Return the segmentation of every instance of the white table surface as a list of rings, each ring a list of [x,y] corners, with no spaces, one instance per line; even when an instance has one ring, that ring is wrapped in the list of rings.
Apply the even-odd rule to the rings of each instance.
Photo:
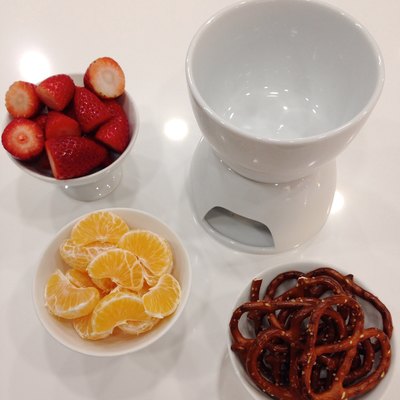
[[[124,166],[124,175],[120,186],[108,197],[96,202],[78,202],[66,196],[56,187],[23,174],[0,149],[0,400],[135,399],[211,399],[228,400],[247,399],[248,395],[236,378],[229,361],[226,343],[227,327],[234,299],[251,277],[268,267],[288,262],[314,260],[337,265],[361,277],[390,308],[396,329],[399,323],[400,229],[400,2],[396,0],[334,0],[330,1],[353,15],[367,27],[380,45],[386,65],[386,83],[379,102],[361,133],[337,159],[338,180],[337,190],[343,197],[342,208],[330,216],[322,230],[312,241],[296,250],[276,255],[252,255],[236,252],[217,243],[194,220],[187,192],[188,170],[194,150],[201,136],[188,100],[184,69],[185,56],[190,40],[201,23],[232,0],[120,0],[112,2],[88,0],[53,1],[47,0],[2,0],[0,4],[0,93],[4,94],[11,83],[18,79],[38,80],[55,73],[82,72],[93,59],[105,55],[114,57],[125,69],[128,90],[136,101],[141,121],[139,135],[132,152]],[[32,282],[39,256],[55,233],[66,223],[84,213],[106,207],[132,207],[152,213],[166,222],[182,237],[190,255],[193,272],[192,292],[183,316],[168,334],[149,348],[131,355],[108,359],[88,357],[65,348],[49,336],[36,317],[31,298]],[[165,133],[165,125],[175,117],[187,123],[187,135],[179,140],[170,140]],[[398,368],[384,399],[393,400],[399,397],[397,385],[400,375]],[[38,69],[28,56],[33,52],[39,57]],[[1,121],[5,119],[7,110],[2,106],[0,112]]]

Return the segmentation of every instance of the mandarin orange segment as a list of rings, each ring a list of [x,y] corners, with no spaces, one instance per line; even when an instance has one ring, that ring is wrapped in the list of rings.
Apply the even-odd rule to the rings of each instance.
[[[117,287],[117,286],[111,279],[107,278],[100,278],[102,279],[91,278],[96,287],[98,287],[104,293],[102,294],[107,294]]]
[[[155,325],[161,320],[158,318],[150,318],[150,319],[143,321],[127,321],[127,322],[120,325],[118,325],[118,328],[125,333],[131,335],[139,335],[149,331],[155,327]]]
[[[160,278],[155,286],[149,289],[147,293],[142,296],[144,306],[146,313],[152,317],[158,318],[162,318],[172,314],[176,309],[180,301],[181,295],[181,289],[178,281],[170,274],[163,274]]]
[[[78,221],[74,226],[71,232],[71,240],[80,245],[85,245],[96,242],[116,244],[122,235],[129,231],[129,227],[121,217],[109,211],[98,211],[87,215]]]
[[[172,250],[169,244],[166,240],[155,233],[145,230],[131,230],[123,235],[117,243],[117,247],[127,250],[135,254],[148,272],[147,275],[149,276],[153,275],[157,277],[161,276],[163,274],[168,273],[172,270],[173,262],[173,255]]]
[[[45,289],[45,301],[49,312],[58,317],[72,320],[73,327],[80,337],[87,340],[99,340],[110,336],[114,331],[136,336],[148,332],[156,326],[161,319],[173,313],[179,304],[181,291],[178,281],[170,273],[173,267],[173,253],[169,243],[157,234],[143,229],[130,231],[128,225],[116,214],[106,211],[99,211],[87,215],[78,221],[72,229],[71,236],[60,245],[59,250],[62,259],[71,268],[64,274],[59,270],[50,276]]]
[[[101,279],[108,278],[121,287],[128,288],[132,290],[139,290],[143,285],[143,276],[142,267],[137,257],[132,253],[126,250],[115,248],[102,253],[93,260],[88,266],[87,271],[91,278],[96,279]]]
[[[143,274],[144,280],[147,284],[150,287],[148,288],[155,286],[157,283],[160,277],[151,273],[150,271],[145,268],[143,268]]]
[[[74,319],[73,322],[73,326],[75,330],[81,338],[89,340],[98,340],[103,339],[109,336],[109,333],[101,334],[94,334],[92,328],[92,323],[91,319],[93,314],[89,314],[89,315]]]
[[[70,267],[83,271],[85,271],[87,266],[91,260],[104,251],[116,247],[110,243],[95,242],[88,244],[84,246],[78,244],[71,239],[67,239],[59,246],[60,254],[65,263]]]
[[[138,292],[143,288],[144,282],[144,274],[143,272],[144,270],[141,263],[138,260],[138,262],[134,264],[131,270],[131,279],[132,285],[130,289],[131,289]]]
[[[99,279],[92,279],[87,272],[82,271],[72,268],[70,268],[65,274],[68,279],[69,279],[71,283],[77,287],[95,287],[100,289],[100,295],[101,297],[107,294],[116,287],[116,284],[107,278]]]
[[[65,275],[74,286],[80,288],[91,287],[95,286],[93,282],[87,272],[82,271],[72,268],[68,270],[67,270],[65,274]]]
[[[81,288],[76,288],[60,270],[58,270],[51,275],[46,284],[44,298],[45,296],[45,304],[51,313],[59,317],[67,319],[72,319],[84,316],[90,314],[97,304],[100,298],[99,292],[95,287]]]
[[[110,334],[113,332],[114,328],[131,320],[138,321],[144,321],[149,319],[149,316],[145,312],[142,299],[137,295],[126,290],[116,290],[101,299],[95,308],[92,314],[91,326],[93,334],[98,335]]]

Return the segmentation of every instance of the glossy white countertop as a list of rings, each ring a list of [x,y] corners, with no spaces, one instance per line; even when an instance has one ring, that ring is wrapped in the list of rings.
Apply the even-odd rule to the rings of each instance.
[[[126,163],[122,183],[109,197],[95,202],[84,203],[68,198],[58,187],[37,180],[16,168],[4,151],[0,150],[0,322],[0,400],[137,399],[191,399],[236,400],[250,398],[235,376],[229,360],[226,342],[228,323],[234,301],[246,283],[255,275],[270,266],[297,261],[320,261],[339,266],[362,278],[391,310],[396,330],[399,325],[400,240],[400,43],[400,3],[396,0],[330,0],[366,26],[381,47],[386,67],[386,81],[380,100],[362,131],[337,160],[339,203],[320,233],[308,243],[295,250],[276,255],[251,255],[234,251],[218,243],[199,226],[194,219],[187,191],[188,173],[192,155],[201,135],[190,106],[185,79],[184,62],[189,43],[197,28],[216,11],[233,2],[229,0],[80,1],[56,2],[48,0],[2,0],[0,16],[0,94],[4,94],[14,80],[39,80],[51,74],[82,72],[91,61],[100,56],[112,56],[125,70],[128,90],[135,100],[141,121],[138,139]],[[183,240],[189,252],[193,273],[192,293],[183,315],[168,334],[148,349],[126,356],[108,359],[88,357],[66,349],[47,334],[37,318],[32,303],[32,282],[39,257],[55,233],[65,224],[86,212],[109,207],[130,207],[150,212],[171,226]],[[398,398],[399,369],[383,399],[392,400]],[[181,124],[173,132],[183,134],[172,140],[166,128],[175,120]],[[1,121],[7,117],[3,105],[0,110]]]

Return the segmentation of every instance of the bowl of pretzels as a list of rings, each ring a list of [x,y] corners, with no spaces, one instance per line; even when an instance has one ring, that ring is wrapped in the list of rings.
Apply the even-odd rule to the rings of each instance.
[[[371,400],[381,398],[389,384],[394,361],[393,350],[393,326],[390,312],[383,302],[361,282],[358,277],[333,267],[315,263],[299,263],[270,268],[251,280],[238,298],[233,308],[229,326],[228,350],[235,372],[244,386],[254,399],[259,400],[270,398],[280,400],[347,400],[358,398]]]

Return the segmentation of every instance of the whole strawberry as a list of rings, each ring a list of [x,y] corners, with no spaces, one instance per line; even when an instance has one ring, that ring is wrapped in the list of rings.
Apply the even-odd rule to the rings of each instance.
[[[53,174],[56,179],[68,179],[75,178],[89,174],[97,167],[103,164],[108,157],[108,151],[101,145],[88,138],[80,136],[67,136],[63,137],[53,138],[46,141],[45,146],[48,157]]]
[[[51,109],[57,111],[62,111],[68,104],[72,100],[75,90],[75,85],[71,77],[65,74],[58,74],[50,77],[41,82],[36,88],[36,92],[39,97],[43,103],[47,105]]]
[[[87,133],[92,131],[111,118],[111,114],[107,108],[99,98],[94,93],[83,87],[76,87],[74,97],[74,108],[75,114],[83,132]]]

